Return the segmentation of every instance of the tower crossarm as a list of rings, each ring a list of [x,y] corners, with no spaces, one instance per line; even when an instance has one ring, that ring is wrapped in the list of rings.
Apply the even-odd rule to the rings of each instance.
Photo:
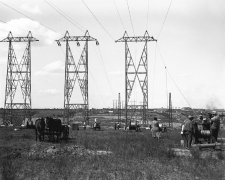
[[[10,31],[7,38],[4,39],[0,41],[1,42],[27,42],[36,41],[40,41],[36,39],[37,38],[32,37],[32,35],[30,31],[29,32],[27,36],[28,37],[13,37],[12,33],[10,32],[12,31]]]
[[[76,41],[78,46],[80,45],[79,42],[80,41],[95,41],[97,46],[98,44],[99,46],[99,44],[98,40],[94,38],[89,35],[89,34],[87,30],[84,36],[70,36],[68,31],[67,31],[64,37],[63,37],[58,40],[56,40],[56,41],[59,46],[61,45],[60,42],[72,41]]]
[[[128,37],[127,33],[125,30],[124,36],[121,38],[115,41],[116,42],[144,42],[153,41],[157,41],[153,36],[149,36],[148,32],[146,31],[144,35],[145,36],[138,36],[132,37]]]

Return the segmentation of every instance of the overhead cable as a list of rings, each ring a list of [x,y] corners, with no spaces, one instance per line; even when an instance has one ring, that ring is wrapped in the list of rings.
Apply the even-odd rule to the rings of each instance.
[[[31,18],[17,10],[6,4],[1,1],[0,2],[1,3],[13,10],[24,16],[33,21],[35,21],[35,20]],[[39,22],[41,25],[59,34],[61,33],[56,32],[56,31],[46,26]]]
[[[180,89],[170,74],[167,68],[166,69],[166,65],[161,54],[160,50],[158,45],[157,45],[159,53],[161,57],[161,59],[163,63],[167,73],[168,73],[173,82],[183,97],[189,106],[190,107],[192,108],[190,104]]]
[[[153,107],[154,103],[154,97],[153,94],[154,96],[154,92],[155,78],[155,73],[156,59],[157,59],[156,56],[156,52],[157,46],[156,48],[157,44],[156,43],[155,48],[155,55],[154,68],[153,81],[153,85],[152,98],[152,108],[155,108]]]
[[[69,16],[64,13],[57,7],[51,2],[49,0],[49,2],[45,0],[44,0],[46,3],[56,11],[62,16],[75,26],[80,30],[83,32],[86,32],[84,30],[79,27],[78,26],[78,25],[80,26],[82,25],[79,25],[78,23],[73,20],[71,20],[73,21],[69,20],[73,18],[68,19],[70,18],[66,18],[69,17]],[[77,26],[76,24],[77,24],[78,24]]]
[[[98,47],[99,51],[102,62],[104,69],[104,70],[106,74],[107,79],[111,89],[111,91],[113,95],[113,97],[115,97],[114,94],[111,84],[108,77],[107,72],[105,68],[104,62],[102,56],[99,46]]]
[[[148,1],[148,6],[147,17],[146,30],[148,29],[148,24],[149,12],[149,0]]]
[[[134,27],[133,29],[133,24],[130,11],[129,7],[128,0],[126,0],[129,13],[129,15],[131,23],[134,36],[135,36]]]
[[[104,70],[106,74],[107,79],[111,89],[111,91],[113,95],[114,97],[114,95],[110,82],[105,68],[103,60],[100,49],[98,46],[100,54],[100,55],[102,62]],[[63,11],[60,10],[60,11],[58,11],[52,6],[51,5],[48,1],[44,0],[46,3],[47,3],[59,13],[70,22],[75,26],[77,27],[75,24],[70,21],[67,17],[69,17],[71,19],[69,16],[66,17],[62,15],[65,14]],[[97,55],[96,51],[95,52]],[[59,12],[61,11],[61,13]]]
[[[163,28],[168,15],[172,2],[172,0],[171,1],[167,11],[165,18],[159,33],[157,40],[159,40],[159,38],[161,34]]]
[[[126,31],[125,27],[119,12],[116,4],[115,0],[113,0],[115,6],[118,14],[121,22],[125,31]]]
[[[4,23],[11,26],[15,27],[26,32],[29,32],[29,30],[26,30],[22,28],[16,26],[4,21],[0,20],[0,22]],[[55,40],[47,37],[39,34],[35,32],[31,32],[34,34],[36,34],[36,35],[41,37],[47,39],[54,41],[55,41]],[[64,51],[63,51],[61,46],[60,46],[63,53],[65,55]],[[3,30],[6,32],[9,32],[7,31]],[[16,34],[16,35],[20,36],[17,34]]]
[[[166,82],[166,91],[167,103],[166,108],[168,105],[168,90],[167,77],[167,68],[165,66],[165,70]]]
[[[29,32],[29,30],[24,29],[17,26],[11,24],[7,22],[0,20],[0,22],[4,23],[17,28],[24,31]],[[39,34],[35,32],[33,33],[41,37],[55,41],[55,40],[52,39],[45,36]],[[7,30],[7,32],[8,32],[8,31]]]
[[[90,72],[92,78],[95,85],[106,108],[107,107],[103,98],[102,98],[101,94],[97,86],[96,83],[91,72]],[[90,71],[90,70],[89,70]]]
[[[89,8],[86,3],[82,0],[82,1],[86,7],[96,20],[104,30],[113,40],[114,42],[114,39],[104,27],[96,17]]]

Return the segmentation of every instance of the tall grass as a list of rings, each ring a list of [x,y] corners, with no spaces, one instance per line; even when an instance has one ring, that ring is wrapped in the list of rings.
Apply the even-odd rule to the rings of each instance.
[[[130,180],[143,179],[225,179],[224,175],[225,163],[223,157],[223,153],[219,154],[219,161],[211,158],[204,159],[200,158],[198,151],[193,151],[192,154],[195,158],[176,157],[173,152],[172,148],[177,147],[181,147],[179,143],[181,139],[178,131],[172,130],[162,135],[162,138],[158,141],[151,137],[150,131],[136,132],[130,132],[110,130],[96,131],[89,130],[85,131],[75,131],[71,132],[71,139],[67,142],[62,141],[61,143],[53,144],[48,142],[36,143],[32,133],[25,135],[21,132],[21,142],[15,136],[11,139],[7,139],[8,143],[8,147],[0,148],[0,166],[2,179],[64,179],[115,179],[132,179]],[[26,152],[34,149],[37,153],[41,154],[45,148],[53,145],[59,149],[65,149],[70,146],[76,146],[95,151],[100,150],[113,152],[106,155],[96,155],[84,153],[73,154],[69,151],[65,151],[56,155],[42,156],[32,155],[28,156]],[[18,152],[14,148],[23,149]],[[29,139],[33,136],[33,140]]]

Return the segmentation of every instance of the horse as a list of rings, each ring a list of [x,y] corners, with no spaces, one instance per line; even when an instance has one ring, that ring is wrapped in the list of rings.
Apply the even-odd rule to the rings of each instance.
[[[53,140],[54,139],[54,135],[58,136],[57,137],[57,143],[60,135],[61,135],[62,129],[62,124],[60,119],[54,119],[51,117],[46,117],[46,126],[48,129],[49,133],[49,137],[53,136]]]
[[[35,126],[36,140],[37,142],[37,135],[39,137],[39,141],[43,141],[42,140],[44,141],[45,127],[45,122],[43,118],[39,118],[41,119],[37,119],[35,122]]]

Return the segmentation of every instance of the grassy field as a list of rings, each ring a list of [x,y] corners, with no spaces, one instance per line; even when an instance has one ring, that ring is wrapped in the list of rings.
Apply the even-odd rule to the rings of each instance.
[[[0,171],[1,169],[0,179],[10,180],[13,179],[19,180],[20,179],[38,179],[42,180],[53,179],[60,179],[64,180],[69,179],[112,179],[116,180],[121,179],[133,180],[140,179],[172,179],[170,180],[179,179],[225,179],[225,156],[224,152],[217,152],[216,158],[209,156],[206,158],[200,158],[200,154],[198,150],[191,151],[193,157],[179,157],[175,156],[171,148],[175,147],[180,148],[180,141],[181,139],[179,130],[170,130],[162,135],[161,141],[157,141],[151,137],[150,130],[144,130],[141,132],[127,132],[122,130],[104,129],[100,131],[86,130],[74,131],[70,130],[70,137],[68,141],[61,140],[59,143],[49,142],[47,136],[45,142],[36,142],[35,137],[34,130],[30,129],[16,130],[9,128],[0,128]],[[220,131],[220,136],[225,137],[225,133]]]

